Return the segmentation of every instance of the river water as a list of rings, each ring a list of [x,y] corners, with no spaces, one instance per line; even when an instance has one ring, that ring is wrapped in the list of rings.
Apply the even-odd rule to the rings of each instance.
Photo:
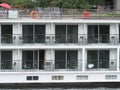
[[[120,88],[110,88],[100,87],[98,88],[71,88],[69,89],[65,88],[67,89],[63,88],[42,88],[44,89],[33,88],[19,89],[0,89],[1,90],[120,90]]]

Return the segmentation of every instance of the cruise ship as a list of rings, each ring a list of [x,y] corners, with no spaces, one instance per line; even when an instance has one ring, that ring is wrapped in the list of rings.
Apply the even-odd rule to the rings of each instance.
[[[62,10],[58,8],[40,8],[37,10],[10,10],[6,14],[4,10],[0,10],[0,83],[69,83],[104,82],[120,82],[120,26],[120,22],[119,11],[103,11],[99,12],[95,10],[90,11],[86,11],[74,9]]]

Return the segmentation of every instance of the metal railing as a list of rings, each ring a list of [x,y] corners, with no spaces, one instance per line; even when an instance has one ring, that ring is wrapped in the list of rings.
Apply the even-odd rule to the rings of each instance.
[[[25,35],[19,34],[6,34],[4,35],[0,35],[1,36],[0,43],[3,45],[11,44],[14,45],[29,44],[43,44],[47,45],[56,44],[75,44],[82,45],[97,44],[101,44],[116,45],[120,43],[119,39],[120,37],[120,35],[116,34],[99,34],[101,35],[95,34],[73,34],[75,35],[71,34],[39,34],[35,35],[31,34],[23,34]]]
[[[95,59],[91,59],[93,60],[86,60],[86,65],[85,63],[86,71],[116,71],[117,69],[117,59],[99,59],[101,60]]]
[[[63,63],[63,61],[59,61],[59,63],[55,63],[57,62],[54,60],[48,60],[46,61],[42,60],[38,61],[30,60],[8,60],[10,61],[6,60],[3,62],[5,63],[1,62],[0,67],[0,72],[8,72],[6,71],[13,72],[17,72],[22,71],[20,72],[29,71],[34,71],[32,72],[36,71],[40,72],[38,71],[81,71],[82,69],[82,62],[83,61],[79,60],[77,62],[73,60],[66,63]],[[61,66],[61,62],[63,65],[64,66]],[[65,59],[64,62],[66,62]]]
[[[90,62],[89,61],[85,61],[85,67],[82,67],[83,62],[82,60],[76,60],[78,61],[74,60],[48,60],[46,61],[42,60],[38,61],[30,60],[6,60],[3,62],[1,62],[0,67],[0,72],[21,72],[32,71],[32,72],[36,71],[40,72],[41,71],[82,71],[83,68],[85,68],[85,71],[116,71],[117,69],[117,59],[110,59],[107,61],[100,61],[98,64],[98,61],[94,61]]]
[[[120,18],[120,11],[110,10],[102,10],[92,9],[88,10],[76,9],[61,9],[57,8],[55,11],[55,9],[51,10],[48,8],[44,8],[46,9],[36,10],[38,13],[37,17],[32,19],[67,19],[65,18],[69,19],[67,18],[72,19],[116,19]],[[25,10],[16,10],[18,13],[18,15],[16,19],[19,18],[30,18],[28,19],[32,18],[30,14],[32,10],[28,9],[23,9]],[[5,15],[3,10],[3,12],[4,13],[0,15],[0,19],[9,19],[9,15],[8,17],[7,12]],[[89,15],[85,15],[85,10],[88,14]],[[13,15],[12,18],[14,15],[13,13]],[[34,15],[33,16],[34,18]]]

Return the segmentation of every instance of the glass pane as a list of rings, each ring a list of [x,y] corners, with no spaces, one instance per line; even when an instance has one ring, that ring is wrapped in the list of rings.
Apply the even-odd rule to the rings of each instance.
[[[94,68],[98,68],[98,51],[88,50],[87,53],[87,68],[90,69]]]
[[[65,51],[55,51],[55,68],[58,69],[65,69],[66,61],[66,55]]]
[[[25,69],[33,69],[33,51],[23,51],[22,54],[22,68]]]
[[[67,42],[70,43],[77,43],[78,41],[78,25],[68,25],[67,28]]]
[[[56,41],[54,42],[59,43],[65,43],[66,41],[66,25],[56,25],[55,28],[55,39]]]
[[[99,67],[102,68],[109,68],[109,50],[100,50],[99,53]]]
[[[102,43],[109,43],[110,39],[109,41],[109,36],[110,30],[109,29],[109,25],[100,25],[99,32],[100,32],[99,41]]]
[[[23,25],[23,43],[33,43],[33,25]]]
[[[34,69],[38,69],[38,51],[34,51],[34,57],[33,55],[34,61]]]
[[[45,25],[35,25],[35,42],[38,43],[45,43]]]
[[[78,57],[78,52],[76,51],[67,51],[67,68],[72,69],[76,69],[77,68],[78,60],[77,61]]]
[[[44,69],[44,50],[40,50],[39,53],[39,69]]]
[[[1,28],[1,43],[12,43],[12,25],[2,25]]]
[[[98,25],[88,25],[88,43],[98,43]]]
[[[1,69],[12,69],[12,51],[1,51]]]

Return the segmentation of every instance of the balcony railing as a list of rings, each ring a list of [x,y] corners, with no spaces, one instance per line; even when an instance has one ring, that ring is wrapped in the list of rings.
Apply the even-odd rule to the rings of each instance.
[[[80,60],[76,61],[78,62],[73,61],[73,60],[66,63],[66,64],[61,61],[59,61],[59,64],[54,61],[56,60],[49,60],[45,61],[41,60],[40,61],[28,60],[13,60],[9,61],[7,60],[3,62],[1,62],[0,67],[0,72],[7,72],[5,71],[13,72],[17,72],[22,71],[20,72],[29,71],[81,71],[82,69],[82,61]],[[62,68],[61,65],[61,64],[64,64]]]
[[[1,14],[0,12],[0,19],[8,19],[15,18],[17,19],[22,18],[22,19],[24,18],[31,19],[29,18],[34,19],[117,19],[117,21],[120,16],[120,12],[119,14],[120,11],[110,10],[102,10],[92,9],[88,10],[76,9],[65,9],[55,8],[51,7],[53,8],[46,8],[36,9],[37,13],[36,13],[37,15],[32,14],[34,15],[32,16],[31,17],[32,13],[30,9],[18,10],[13,9],[12,11],[15,11],[14,15],[12,12],[12,15],[9,11],[8,14],[8,16],[6,12],[3,11],[5,10],[0,10]]]
[[[103,59],[97,60],[99,59],[93,59],[92,61],[88,61],[87,59],[86,64],[86,71],[113,71],[117,70],[117,59]]]
[[[32,71],[32,72],[36,71],[40,72],[38,71],[82,71],[83,68],[85,68],[85,71],[116,71],[117,69],[117,59],[110,59],[107,61],[102,61],[98,63],[97,61],[96,61],[90,63],[90,61],[88,64],[88,61],[85,61],[84,65],[82,65],[83,63],[83,61],[81,60],[67,60],[69,61],[65,60],[67,61],[63,60],[65,61],[61,60],[63,61],[59,60],[60,61],[56,60],[58,61],[54,60],[48,60],[43,62],[43,60],[40,60],[39,63],[35,63],[37,62],[33,60],[10,60],[12,61],[7,60],[3,62],[1,62],[0,67],[0,72],[8,72],[6,71],[13,72],[17,72],[22,71],[20,72],[28,71]],[[83,66],[86,65],[84,66],[86,67],[81,67]]]
[[[4,45],[10,44],[14,45],[29,44],[43,44],[48,45],[55,44],[59,45],[57,44],[75,44],[82,45],[97,44],[101,44],[116,45],[120,43],[119,38],[120,36],[117,34],[109,34],[111,35],[105,34],[98,35],[88,34],[90,35],[84,34],[71,35],[65,34],[39,34],[35,35],[31,34],[26,34],[22,35],[18,34],[6,34],[4,35],[0,35],[1,37],[0,42],[2,45],[6,44]]]

